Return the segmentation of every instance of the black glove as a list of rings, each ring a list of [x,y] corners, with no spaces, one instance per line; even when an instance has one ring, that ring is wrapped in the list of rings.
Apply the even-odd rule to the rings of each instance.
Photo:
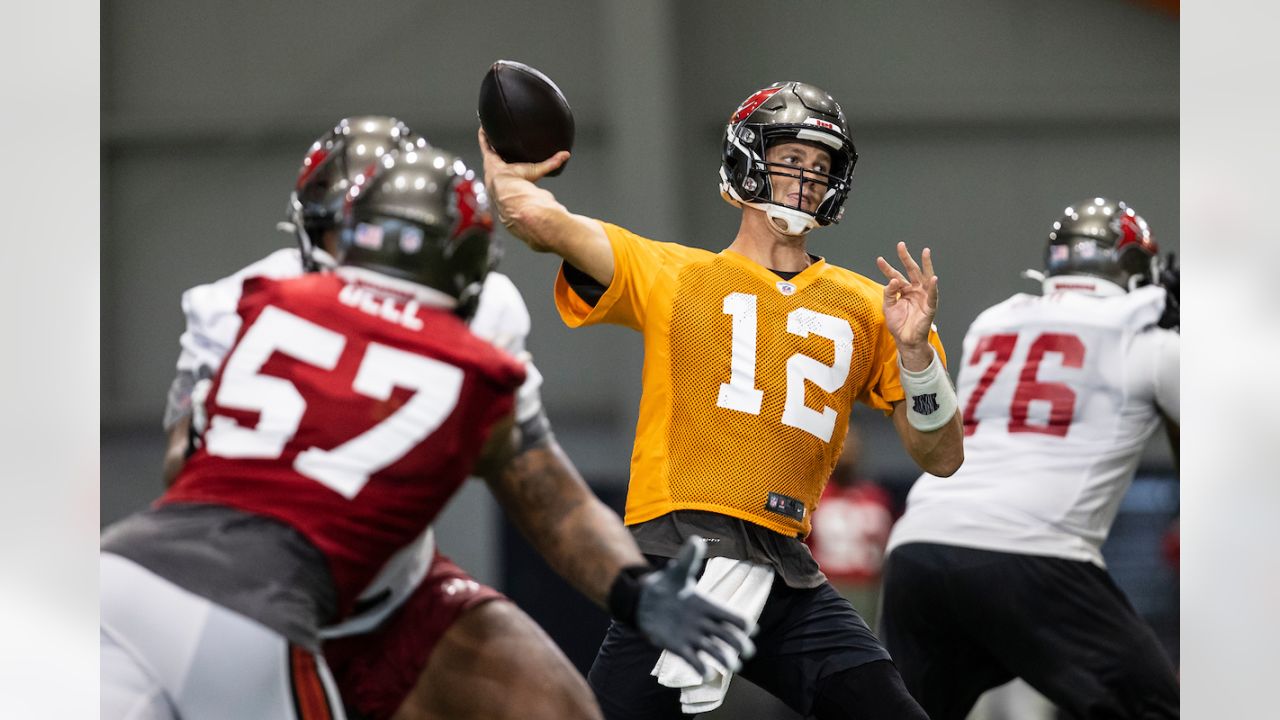
[[[608,604],[615,617],[636,626],[654,646],[676,653],[705,678],[706,666],[698,657],[699,650],[705,652],[735,673],[742,664],[735,658],[731,661],[724,645],[737,651],[742,659],[750,658],[756,650],[746,633],[747,623],[745,619],[694,592],[695,579],[706,551],[705,540],[695,535],[686,539],[677,556],[661,570],[623,569],[611,590]]]
[[[1179,293],[1180,271],[1175,255],[1170,252],[1160,273],[1159,284],[1166,289],[1167,296],[1165,309],[1158,323],[1158,327],[1179,330],[1180,326],[1180,310]]]

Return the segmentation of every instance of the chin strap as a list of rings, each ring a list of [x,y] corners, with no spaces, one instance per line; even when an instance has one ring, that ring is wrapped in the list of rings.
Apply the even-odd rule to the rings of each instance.
[[[777,229],[787,235],[794,236],[802,236],[819,225],[816,218],[804,212],[770,203],[750,203],[754,206],[764,210],[767,216]]]

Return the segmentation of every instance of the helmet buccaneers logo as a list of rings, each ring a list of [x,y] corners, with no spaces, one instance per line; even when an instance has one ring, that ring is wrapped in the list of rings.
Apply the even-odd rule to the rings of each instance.
[[[487,233],[493,230],[492,216],[487,209],[487,202],[483,198],[483,186],[477,181],[465,178],[455,183],[452,200],[453,208],[457,212],[458,220],[449,237],[451,241],[458,239],[474,227],[478,227]]]
[[[772,87],[757,91],[743,102],[731,117],[730,123],[737,123],[749,116],[765,102],[770,97],[777,93],[782,88],[778,87]]]

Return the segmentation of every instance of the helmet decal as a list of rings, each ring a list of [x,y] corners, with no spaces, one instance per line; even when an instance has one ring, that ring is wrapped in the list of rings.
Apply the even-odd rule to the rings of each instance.
[[[329,149],[317,143],[304,159],[295,186],[296,189],[302,189],[315,173],[318,168],[322,165],[329,155]]]
[[[492,219],[482,194],[477,192],[476,186],[479,182],[465,177],[457,182],[454,186],[452,204],[458,215],[458,220],[449,237],[452,242],[465,234],[473,228],[478,227],[487,232],[492,231],[493,227]]]
[[[730,123],[735,124],[743,120],[748,117],[768,99],[782,89],[781,87],[772,87],[757,91],[745,100],[738,108],[731,117]]]

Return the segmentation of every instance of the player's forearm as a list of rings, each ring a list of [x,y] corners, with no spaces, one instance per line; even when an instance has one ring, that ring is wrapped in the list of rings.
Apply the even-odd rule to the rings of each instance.
[[[497,475],[487,479],[495,495],[515,524],[555,571],[598,605],[605,606],[611,585],[623,567],[646,563],[633,540],[615,513],[596,498],[553,439],[517,454]]]
[[[500,177],[494,184],[499,218],[509,231],[536,252],[549,252],[557,254],[602,284],[608,286],[613,278],[613,258],[611,246],[602,226],[596,220],[571,213],[548,192],[527,181],[513,177]]]
[[[907,421],[905,409],[901,404],[895,410],[893,418],[897,430],[908,453],[921,469],[935,476],[946,477],[955,473],[963,463],[963,426],[959,411],[955,412],[949,422],[936,430],[925,432],[914,427]]]
[[[168,435],[168,440],[163,462],[163,479],[165,487],[170,487],[185,464],[189,451],[191,416],[187,415],[177,421],[170,429]]]

